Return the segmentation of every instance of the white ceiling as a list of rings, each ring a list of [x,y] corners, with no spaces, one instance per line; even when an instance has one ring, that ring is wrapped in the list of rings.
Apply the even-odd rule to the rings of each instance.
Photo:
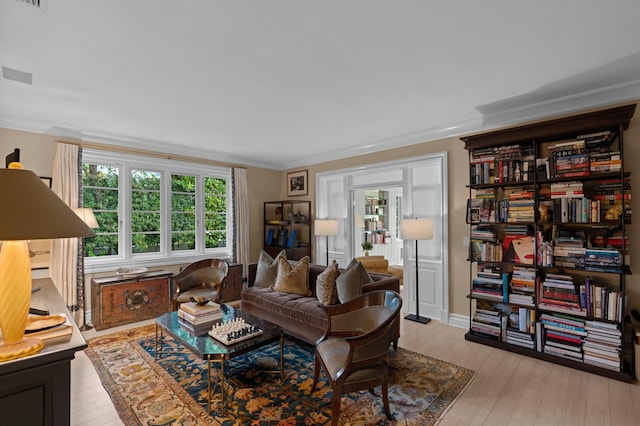
[[[565,112],[640,98],[640,0],[435,1],[323,0],[220,1],[216,0],[45,0],[45,11],[25,4],[23,0],[0,1],[0,65],[33,74],[33,85],[0,78],[0,126],[107,143],[278,169],[292,168],[374,151],[457,135]]]

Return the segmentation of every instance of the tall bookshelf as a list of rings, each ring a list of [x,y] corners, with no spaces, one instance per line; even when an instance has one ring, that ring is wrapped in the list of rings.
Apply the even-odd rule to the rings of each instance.
[[[469,192],[467,219],[470,231],[469,257],[470,273],[470,292],[469,329],[465,339],[619,380],[630,382],[634,379],[633,332],[627,313],[626,276],[631,273],[628,262],[631,180],[624,167],[624,134],[635,111],[633,104],[475,135],[462,138],[469,153]]]

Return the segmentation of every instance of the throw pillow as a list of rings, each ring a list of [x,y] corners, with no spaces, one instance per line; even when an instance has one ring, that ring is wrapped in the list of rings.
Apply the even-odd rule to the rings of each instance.
[[[308,268],[310,259],[307,255],[294,265],[292,265],[283,257],[278,257],[278,268],[275,283],[272,289],[276,291],[299,294],[306,296],[310,296],[311,294],[308,283]]]
[[[326,306],[336,304],[337,300],[336,279],[340,274],[336,261],[334,260],[331,266],[327,267],[323,272],[318,275],[316,282],[316,294],[319,301]]]
[[[281,257],[286,259],[286,253],[283,249],[274,259],[265,251],[261,249],[259,259],[257,265],[257,269],[254,284],[255,287],[266,288],[271,287],[275,284],[278,267],[278,259]]]
[[[341,274],[337,277],[336,281],[337,295],[340,303],[344,303],[357,297],[362,294],[362,286],[373,281],[366,270],[361,263],[354,259],[353,259]]]

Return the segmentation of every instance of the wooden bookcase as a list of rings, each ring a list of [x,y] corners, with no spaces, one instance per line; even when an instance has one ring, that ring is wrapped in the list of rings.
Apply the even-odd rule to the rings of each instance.
[[[274,257],[284,249],[288,260],[298,260],[306,256],[311,256],[310,201],[300,201],[287,200],[283,201],[264,202],[264,250]]]
[[[469,259],[470,269],[470,320],[465,339],[608,377],[629,382],[634,379],[633,332],[627,313],[625,277],[631,273],[628,261],[629,237],[626,226],[630,223],[630,175],[624,168],[624,134],[635,111],[633,104],[515,127],[462,138],[469,153],[470,173],[467,219],[470,229]]]

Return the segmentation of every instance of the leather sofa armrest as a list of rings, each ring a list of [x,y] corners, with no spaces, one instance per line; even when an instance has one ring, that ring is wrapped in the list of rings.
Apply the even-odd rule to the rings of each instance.
[[[400,293],[400,288],[399,279],[396,277],[389,276],[384,278],[383,278],[364,285],[362,287],[362,293],[378,290],[391,290]]]

